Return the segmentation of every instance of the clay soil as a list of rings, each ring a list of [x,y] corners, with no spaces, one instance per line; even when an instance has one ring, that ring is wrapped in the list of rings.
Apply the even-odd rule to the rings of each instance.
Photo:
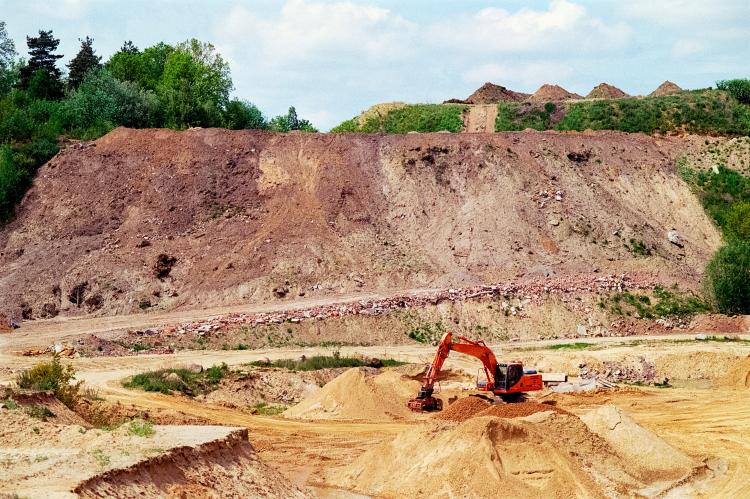
[[[705,262],[720,244],[720,235],[674,167],[687,142],[683,139],[605,132],[589,134],[538,133],[371,135],[278,134],[207,129],[182,131],[118,129],[98,140],[69,147],[43,167],[13,221],[0,232],[0,305],[10,318],[125,314],[204,309],[234,305],[286,304],[296,300],[505,281],[522,276],[572,277],[582,272],[650,272],[658,279],[695,287]],[[653,248],[650,258],[639,257],[626,248],[632,238]],[[682,250],[668,243],[665,233],[675,226],[687,243]]]
[[[625,98],[630,96],[620,89],[614,86],[607,83],[601,83],[592,89],[590,93],[585,97],[588,99],[596,98],[603,99],[612,99]]]

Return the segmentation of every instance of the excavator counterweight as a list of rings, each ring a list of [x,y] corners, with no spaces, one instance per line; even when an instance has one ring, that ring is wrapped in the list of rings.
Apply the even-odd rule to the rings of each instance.
[[[416,398],[412,399],[408,402],[408,407],[417,412],[442,411],[442,400],[434,396],[434,385],[444,363],[451,351],[455,351],[469,355],[479,359],[482,363],[485,374],[486,381],[476,383],[479,391],[487,391],[504,398],[509,399],[526,392],[539,390],[543,389],[542,376],[534,371],[524,371],[522,363],[518,361],[506,362],[498,362],[492,350],[481,341],[473,341],[461,336],[457,337],[454,343],[452,332],[446,332],[438,345],[435,357],[425,373],[422,386]]]

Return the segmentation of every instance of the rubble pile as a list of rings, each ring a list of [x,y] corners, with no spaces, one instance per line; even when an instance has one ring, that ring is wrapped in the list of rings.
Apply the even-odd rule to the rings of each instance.
[[[224,331],[245,325],[267,325],[327,319],[355,315],[375,316],[387,314],[400,309],[417,308],[437,305],[444,302],[459,302],[485,298],[504,297],[503,309],[507,309],[511,315],[523,315],[522,308],[527,304],[540,304],[551,295],[561,296],[563,302],[576,306],[575,296],[588,293],[622,292],[627,289],[650,289],[657,284],[646,278],[637,278],[623,274],[602,276],[596,275],[583,275],[565,278],[548,278],[539,280],[436,290],[392,296],[379,299],[367,299],[345,303],[336,303],[276,312],[239,313],[162,328],[151,328],[140,331],[132,331],[135,335],[147,337],[151,336],[196,333],[201,336],[217,331]],[[511,305],[511,297],[519,297],[519,305]]]
[[[593,379],[600,380],[611,383],[620,383],[622,382],[640,384],[650,384],[667,383],[668,379],[660,380],[657,379],[656,367],[654,363],[646,360],[643,356],[639,356],[636,361],[632,362],[616,361],[605,361],[602,367],[596,368],[590,367],[585,364],[580,365],[580,376],[585,379]]]

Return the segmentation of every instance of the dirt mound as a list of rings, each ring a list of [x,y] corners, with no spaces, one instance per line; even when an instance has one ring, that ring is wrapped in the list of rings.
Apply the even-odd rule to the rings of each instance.
[[[473,396],[468,396],[455,401],[442,411],[435,415],[433,419],[459,422],[467,420],[490,407],[491,403],[482,398]]]
[[[52,393],[38,392],[11,392],[5,396],[11,399],[22,408],[27,411],[44,408],[48,411],[44,419],[50,423],[66,425],[78,425],[86,427],[90,426],[87,421],[78,414],[70,409],[59,400]]]
[[[750,316],[746,315],[730,316],[715,314],[707,314],[698,316],[694,318],[690,325],[690,330],[699,333],[706,333],[710,334],[721,333],[750,333]]]
[[[407,405],[408,400],[414,397],[421,385],[417,382],[406,378],[397,372],[387,371],[380,373],[373,369],[363,368],[352,368],[326,385],[320,390],[284,412],[284,417],[308,419],[342,419],[389,420],[410,418],[412,414]]]
[[[583,414],[580,418],[592,432],[604,439],[623,460],[637,462],[642,469],[640,479],[657,480],[675,480],[685,475],[686,470],[691,469],[694,465],[693,461],[683,453],[668,444],[653,433],[637,424],[619,408],[612,406],[604,406]]]
[[[607,83],[601,83],[593,88],[590,93],[585,97],[588,99],[592,99],[596,98],[601,99],[612,99],[625,98],[630,96],[620,89]]]
[[[717,381],[717,385],[721,387],[726,387],[742,389],[746,389],[750,388],[750,354],[749,356],[736,362],[729,370],[726,375]]]
[[[649,96],[656,97],[676,94],[681,92],[684,90],[674,83],[670,81],[665,81],[655,89]]]
[[[126,314],[147,311],[284,301],[387,290],[453,286],[470,276],[478,282],[495,283],[543,272],[563,279],[596,269],[601,273],[650,272],[658,278],[694,287],[706,262],[721,242],[718,231],[673,165],[683,149],[684,139],[604,132],[587,135],[544,133],[376,135],[273,134],[264,132],[199,129],[183,131],[118,129],[94,142],[67,148],[41,168],[14,221],[0,231],[0,309],[13,317],[34,317]],[[639,257],[624,248],[633,239],[655,248],[651,257]],[[686,240],[679,252],[664,236],[674,226]],[[173,262],[167,275],[156,263]]]
[[[572,93],[557,85],[544,84],[533,94],[527,99],[533,102],[551,102],[583,99],[582,95]]]
[[[209,424],[208,420],[173,410],[165,409],[158,409],[144,410],[132,405],[126,405],[119,403],[112,403],[105,400],[95,400],[81,399],[75,407],[75,413],[81,417],[85,422],[98,427],[115,427],[134,419],[140,419],[160,425],[194,425]]]
[[[181,447],[122,469],[115,469],[89,479],[78,485],[73,491],[81,497],[87,498],[112,497],[204,497],[208,498],[233,497],[303,498],[308,496],[278,472],[263,463],[247,439],[247,430],[238,430],[223,439],[214,441],[195,447]]]
[[[489,416],[505,418],[510,418],[525,417],[537,413],[551,411],[557,413],[571,415],[568,411],[551,404],[545,404],[533,402],[523,402],[519,403],[501,404],[491,406],[476,414],[477,417],[485,416]]]
[[[12,328],[10,326],[10,321],[7,316],[1,313],[0,314],[0,334],[4,333],[8,333],[12,332]]]
[[[604,439],[590,432],[578,418],[570,414],[535,414],[527,419],[506,419],[477,416],[455,426],[428,425],[419,430],[411,429],[400,434],[394,439],[371,449],[343,469],[329,472],[328,482],[365,494],[405,497],[492,497],[500,490],[509,497],[594,497],[632,494],[653,482],[637,460],[626,460],[620,457]],[[693,470],[687,465],[680,478]]]
[[[528,94],[512,91],[503,86],[496,85],[492,83],[489,82],[485,83],[465,100],[466,103],[471,104],[492,104],[504,101],[518,102],[527,99],[530,95]]]
[[[243,375],[224,377],[217,389],[202,397],[206,401],[232,407],[246,407],[266,402],[288,405],[296,404],[320,390],[325,385],[346,371],[345,367],[304,372],[292,372],[282,369],[255,369]]]

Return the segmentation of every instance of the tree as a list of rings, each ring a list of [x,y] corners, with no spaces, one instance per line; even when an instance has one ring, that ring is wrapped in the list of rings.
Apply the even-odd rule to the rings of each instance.
[[[260,110],[254,105],[248,102],[234,99],[230,101],[226,106],[224,117],[224,127],[237,130],[242,129],[266,129],[268,125]]]
[[[14,83],[16,70],[14,62],[16,55],[15,46],[8,34],[6,28],[6,23],[0,20],[0,96],[7,94]]]
[[[229,93],[233,87],[228,65],[211,44],[193,39],[178,45],[174,51],[169,54],[164,65],[164,71],[158,87],[158,94],[163,103],[167,125],[180,128],[191,126],[220,126],[222,121],[222,113],[229,100]]]
[[[63,95],[63,84],[61,80],[61,72],[55,63],[64,55],[53,54],[61,41],[54,38],[51,31],[39,31],[39,37],[27,37],[27,44],[30,57],[26,65],[20,69],[20,88],[27,89],[35,98],[54,100],[60,99]]]
[[[69,70],[68,83],[69,88],[74,90],[82,83],[87,73],[93,69],[101,67],[101,56],[96,56],[92,45],[94,40],[88,36],[83,40],[78,39],[81,43],[81,47],[79,52],[71,61],[68,65]]]
[[[308,120],[299,118],[294,106],[292,106],[286,115],[275,116],[269,123],[269,129],[276,132],[302,131],[307,132],[317,132],[317,131]]]
[[[287,130],[299,130],[300,124],[296,111],[295,107],[291,106],[288,111],[287,118]]]
[[[750,314],[750,242],[733,239],[726,245],[718,250],[706,268],[705,277],[705,283],[708,293],[711,297],[714,304],[721,313],[730,314]]]

